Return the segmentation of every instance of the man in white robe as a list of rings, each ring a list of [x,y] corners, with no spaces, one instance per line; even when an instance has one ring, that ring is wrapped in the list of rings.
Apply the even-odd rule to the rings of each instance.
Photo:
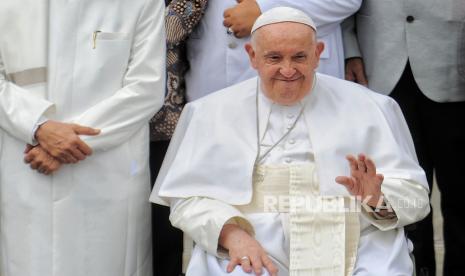
[[[182,115],[155,186],[151,200],[171,204],[171,222],[193,238],[196,244],[186,275],[241,275],[253,273],[259,275],[263,272],[270,275],[412,275],[413,269],[408,241],[404,235],[403,226],[423,218],[429,211],[427,186],[423,170],[418,166],[408,129],[396,103],[388,97],[376,94],[361,86],[314,72],[324,45],[315,41],[316,28],[312,20],[302,12],[291,8],[274,8],[262,14],[252,27],[252,42],[246,46],[253,69],[257,69],[259,77],[248,80],[188,104]],[[355,201],[351,195],[364,202],[358,213],[359,201]]]
[[[323,41],[326,46],[320,57],[321,61],[317,70],[322,73],[342,78],[344,77],[344,56],[340,23],[358,10],[361,4],[362,0],[246,0],[242,1],[230,0],[209,0],[205,12],[200,22],[189,37],[187,41],[187,57],[191,68],[186,73],[186,92],[187,102],[192,101],[226,87],[256,76],[256,71],[249,66],[247,55],[244,51],[244,45],[250,41],[250,30],[257,17],[262,13],[276,7],[292,7],[303,11],[313,18],[316,25],[319,29],[318,40]]]
[[[148,276],[152,275],[149,192],[150,188],[148,165],[148,120],[162,104],[164,93],[164,78],[165,50],[163,20],[164,3],[160,0],[117,0],[113,1],[93,0],[66,1],[56,0],[1,0],[0,8],[0,276],[118,276],[131,275]]]

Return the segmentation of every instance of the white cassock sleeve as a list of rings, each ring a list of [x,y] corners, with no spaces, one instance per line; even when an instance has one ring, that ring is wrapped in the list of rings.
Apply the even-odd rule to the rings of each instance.
[[[430,211],[428,192],[423,186],[414,182],[400,179],[384,179],[381,189],[387,201],[395,212],[396,217],[389,219],[381,219],[370,212],[368,212],[362,207],[362,214],[375,226],[381,230],[384,231],[390,230],[396,228],[403,227],[423,219]]]
[[[229,204],[214,199],[203,197],[192,197],[184,199],[179,199],[171,200],[170,208],[171,208],[170,220],[173,226],[180,229],[194,240],[200,246],[210,254],[219,257],[219,250],[218,242],[221,230],[225,224],[236,224],[248,233],[253,236],[254,232],[253,226],[247,220],[241,212]]]
[[[332,32],[343,20],[356,12],[359,8],[361,4],[362,0],[279,0],[275,1],[263,0],[256,0],[262,12],[266,11],[272,8],[282,6],[286,6],[295,8],[305,12],[312,18],[316,25],[318,30],[318,36],[320,37],[325,36]]]
[[[148,0],[139,17],[126,73],[123,80],[123,87],[111,96],[103,100],[75,118],[73,122],[82,125],[101,129],[101,133],[96,136],[81,136],[82,140],[95,150],[105,150],[122,143],[132,136],[142,127],[148,124],[149,118],[158,111],[163,104],[165,87],[165,44],[164,21],[159,19],[164,18],[164,2]]]
[[[34,140],[34,135],[33,131],[41,118],[47,111],[55,108],[53,103],[39,97],[32,96],[32,93],[28,93],[27,88],[22,88],[7,80],[3,60],[0,52],[0,128],[7,132],[10,135],[26,143],[32,144]]]

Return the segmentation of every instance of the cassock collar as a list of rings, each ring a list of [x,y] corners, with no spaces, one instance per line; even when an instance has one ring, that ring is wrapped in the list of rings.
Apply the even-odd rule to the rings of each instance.
[[[259,94],[258,99],[259,103],[258,104],[259,110],[258,115],[259,113],[259,128],[260,126],[259,134],[260,140],[261,142],[264,138],[266,127],[268,123],[273,105],[279,105],[270,99],[265,96],[261,87],[259,78],[257,82],[257,87]],[[311,95],[316,88],[317,83],[316,82],[311,91],[296,105],[304,106],[304,108],[308,108],[309,103],[311,100]],[[316,74],[313,81],[317,80]]]

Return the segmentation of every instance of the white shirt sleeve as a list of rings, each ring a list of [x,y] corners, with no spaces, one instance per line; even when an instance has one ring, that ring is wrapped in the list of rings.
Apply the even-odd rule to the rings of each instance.
[[[195,242],[209,253],[219,257],[219,249],[218,242],[221,231],[225,224],[236,224],[252,236],[254,235],[254,231],[253,227],[239,210],[228,204],[215,199],[200,197],[191,197],[191,198],[171,200],[171,209],[170,220],[173,226],[178,228],[191,237]]]

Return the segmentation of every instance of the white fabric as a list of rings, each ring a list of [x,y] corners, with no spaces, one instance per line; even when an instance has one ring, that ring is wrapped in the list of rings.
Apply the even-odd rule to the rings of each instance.
[[[247,53],[244,49],[244,45],[249,41],[249,37],[238,39],[232,35],[228,35],[223,24],[223,14],[224,10],[237,4],[236,0],[211,0],[200,23],[189,38],[187,45],[188,50],[187,54],[191,69],[186,73],[186,86],[187,100],[192,101],[218,90],[256,76],[256,72],[250,67]],[[318,71],[327,74],[342,78],[344,77],[344,60],[340,22],[358,10],[361,0],[331,0],[327,1],[315,0],[257,0],[262,12],[278,6],[289,6],[303,11],[313,19],[318,29],[318,40],[325,42],[325,49],[322,53]]]
[[[53,103],[45,99],[47,85],[45,81],[31,85],[26,88],[17,86],[7,87],[12,85],[7,80],[9,75],[27,70],[36,69],[46,70],[47,61],[48,5],[48,0],[19,0],[17,1],[0,1],[0,8],[0,92],[0,117],[2,121],[1,127],[9,131],[13,136],[23,139],[29,143],[33,143],[33,130],[42,114],[49,110],[53,110]],[[22,106],[30,114],[19,113],[14,110],[14,106]]]
[[[256,91],[257,79],[254,78],[186,105],[173,138],[156,182],[156,188],[151,200],[155,200],[159,188],[161,197],[179,197],[204,196],[213,197],[235,205],[247,204],[251,197],[251,186],[253,165],[257,154],[256,121]],[[350,174],[345,156],[362,152],[373,158],[380,173],[384,174],[386,178],[401,179],[411,181],[422,186],[422,192],[428,190],[424,173],[417,163],[412,141],[408,129],[398,106],[391,98],[377,94],[359,85],[317,73],[316,89],[311,93],[303,115],[308,129],[321,183],[323,195],[347,194],[346,189],[334,181],[337,176]],[[260,108],[260,136],[263,136],[269,110]],[[419,208],[414,216],[418,218],[424,216],[426,210]],[[228,160],[228,167],[223,167],[224,160]],[[221,186],[217,182],[218,177],[222,179]],[[406,190],[419,188],[407,186]],[[208,133],[208,140],[203,136]],[[420,196],[419,201],[425,200]]]
[[[277,7],[264,12],[258,17],[252,27],[251,32],[252,33],[258,29],[266,25],[273,24],[281,22],[293,22],[307,25],[316,31],[316,27],[314,22],[308,15],[301,11],[293,8],[287,7]]]
[[[231,206],[211,199],[190,198],[182,201],[182,207],[178,208],[178,204],[172,205],[172,211],[171,215],[173,224],[192,236],[197,243],[188,270],[188,275],[226,275],[225,270],[229,260],[223,259],[221,255],[209,250],[215,248],[211,243],[216,243],[222,226],[217,224],[217,229],[205,227],[207,225],[215,225],[215,221],[225,220],[231,212]],[[412,275],[413,266],[409,254],[408,243],[402,229],[381,229],[387,231],[379,231],[368,225],[364,225],[357,255],[357,262],[354,270],[356,275]],[[300,251],[292,250],[290,232],[301,233],[311,231],[311,227],[300,227],[292,229],[294,225],[289,223],[289,214],[257,213],[247,211],[248,206],[237,206],[238,209],[246,212],[245,216],[252,224],[256,233],[255,237],[264,247],[280,270],[279,275],[289,275],[290,255]],[[235,270],[234,275],[245,275],[240,267]],[[331,253],[325,251],[323,246],[320,256]],[[202,201],[207,204],[198,205],[194,201]],[[318,247],[322,245],[318,243],[311,246]],[[235,210],[233,215],[239,215]],[[264,187],[257,187],[260,191]],[[304,275],[317,275],[315,274],[300,274]],[[335,235],[330,241],[337,237]],[[330,274],[324,272],[325,276]],[[247,227],[246,231],[251,232]]]
[[[49,0],[18,0],[10,1],[6,0],[0,2],[0,26],[4,26],[1,30],[2,42],[1,46],[2,52],[7,53],[4,58],[5,65],[5,70],[7,74],[23,71],[29,69],[47,67],[47,55],[48,11],[48,4]]]
[[[232,274],[225,273],[229,259],[223,259],[216,250],[219,234],[226,220],[231,217],[239,217],[243,220],[247,219],[254,226],[252,231],[249,224],[244,222],[240,224],[248,233],[255,232],[255,237],[264,247],[279,268],[279,276],[289,275],[290,233],[289,214],[258,213],[252,214],[248,211],[245,215],[225,203],[208,198],[179,199],[171,203],[171,222],[192,237],[197,242],[186,275],[245,275],[241,268],[237,267]],[[360,219],[362,223],[362,234],[353,275],[412,275],[413,266],[409,256],[408,242],[402,228],[397,229],[398,219],[386,220],[377,220],[369,214],[365,213]],[[264,164],[300,164],[313,161],[314,155],[309,147],[310,143],[305,118],[301,118],[287,138],[263,160]],[[295,120],[303,104],[308,102],[308,95],[301,103],[291,106],[281,106],[274,104],[260,93],[259,100],[259,106],[270,112],[263,114],[267,127],[263,139],[261,152],[265,151],[270,143],[273,143],[287,131],[287,127]],[[382,187],[387,197],[395,202],[400,202],[396,199],[403,198],[404,192],[410,192],[407,198],[411,199],[428,197],[424,189],[418,190],[418,194],[413,194],[411,190],[401,188],[408,186],[419,186],[415,183],[390,179],[386,179]],[[393,206],[399,213],[400,218],[412,221],[409,210],[398,206]],[[238,210],[247,210],[247,206],[238,206]],[[382,232],[371,225],[377,226]]]
[[[0,164],[0,275],[95,276],[109,275],[114,276],[132,275],[147,276],[152,274],[150,222],[150,205],[147,199],[150,187],[148,165],[148,120],[162,104],[164,95],[164,77],[165,51],[163,18],[164,1],[140,0],[97,1],[90,0],[76,1],[52,0],[50,9],[49,86],[46,95],[37,95],[33,87],[19,87],[5,80],[5,72],[11,56],[2,45],[18,42],[0,35],[0,128],[1,143]],[[94,150],[93,155],[76,165],[64,165],[54,176],[45,176],[32,171],[23,161],[25,144],[31,142],[31,133],[35,123],[43,115],[51,119],[81,124],[103,130],[98,137],[82,137]],[[97,30],[112,34],[105,39],[97,39],[96,48],[92,50],[92,33]],[[14,21],[0,24],[0,32],[14,24]]]
[[[260,164],[293,164],[314,161],[314,156],[308,134],[306,119],[302,116],[297,122],[293,130],[272,150],[265,156]],[[260,150],[262,155],[274,144],[290,129],[301,111],[303,105],[300,103],[290,106],[284,106],[273,103],[261,93],[259,97],[259,106],[269,110],[271,114],[266,114],[268,120],[265,126],[266,130],[263,137],[261,137]],[[308,99],[308,95],[304,100]]]

